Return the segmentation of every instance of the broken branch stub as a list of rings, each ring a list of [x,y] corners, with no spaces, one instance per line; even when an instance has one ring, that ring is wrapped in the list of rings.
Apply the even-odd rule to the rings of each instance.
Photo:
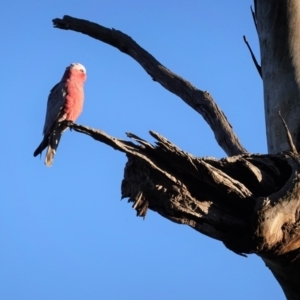
[[[300,206],[297,201],[293,202],[286,195],[294,195],[299,186],[294,184],[298,179],[297,173],[300,167],[299,156],[289,151],[274,155],[253,155],[247,154],[218,160],[210,157],[206,158],[199,158],[183,151],[162,136],[152,131],[150,133],[156,140],[156,145],[152,144],[131,133],[126,134],[135,142],[121,140],[110,136],[102,131],[79,125],[73,124],[72,129],[90,136],[99,141],[127,154],[128,161],[125,167],[124,176],[122,183],[122,198],[129,198],[138,216],[145,217],[149,209],[176,223],[185,224],[208,236],[221,241],[230,249],[237,253],[255,253],[259,254],[273,253],[287,236],[288,232],[292,232],[290,227],[286,226],[288,220],[300,221],[299,216],[288,216],[288,208],[284,218],[278,218],[277,213],[285,204],[287,208],[292,207],[300,211]],[[271,238],[268,233],[275,226],[279,233]],[[286,248],[282,248],[279,253],[285,253]]]

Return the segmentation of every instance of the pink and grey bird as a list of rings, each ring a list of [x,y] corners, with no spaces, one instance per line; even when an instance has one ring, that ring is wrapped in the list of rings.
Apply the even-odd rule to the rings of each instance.
[[[62,133],[68,128],[65,121],[70,121],[74,122],[82,112],[84,99],[84,83],[86,79],[86,68],[81,64],[77,63],[73,63],[68,67],[67,67],[60,82],[53,87],[48,98],[47,108],[45,122],[43,131],[44,137],[41,143],[35,151],[34,156],[41,154],[44,149],[47,148],[45,163],[48,167],[52,165],[54,156],[60,140]]]

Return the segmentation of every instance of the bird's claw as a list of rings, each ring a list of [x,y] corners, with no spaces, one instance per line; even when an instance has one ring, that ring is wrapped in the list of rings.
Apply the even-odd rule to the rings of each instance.
[[[72,132],[72,128],[74,124],[74,122],[70,120],[65,120],[64,123],[65,126],[69,127]]]

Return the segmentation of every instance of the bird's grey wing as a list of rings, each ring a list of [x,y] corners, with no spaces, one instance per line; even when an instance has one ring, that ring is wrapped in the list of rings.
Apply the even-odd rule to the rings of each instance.
[[[44,135],[48,135],[51,131],[52,127],[53,127],[57,120],[61,118],[64,112],[63,111],[64,106],[65,102],[65,98],[67,93],[66,89],[65,84],[64,82],[60,82],[54,86],[50,92],[48,99],[47,106],[46,117],[43,131]]]

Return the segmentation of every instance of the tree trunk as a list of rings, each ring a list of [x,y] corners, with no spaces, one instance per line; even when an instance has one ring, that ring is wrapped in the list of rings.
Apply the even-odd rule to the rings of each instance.
[[[300,34],[300,2],[297,0],[278,0],[274,1],[264,0],[258,0],[256,3],[256,9],[257,29],[259,38],[262,68],[262,77],[263,81],[265,110],[268,147],[269,153],[275,153],[289,149],[285,136],[285,132],[278,114],[279,110],[286,121],[298,151],[300,148],[300,138],[299,134],[300,130]]]
[[[137,61],[151,77],[165,88],[179,97],[203,116],[212,129],[219,144],[230,157],[219,160],[212,158],[197,158],[181,150],[156,132],[149,132],[158,141],[153,145],[131,133],[126,134],[134,141],[124,141],[110,136],[102,131],[71,123],[67,124],[76,131],[83,133],[126,154],[128,158],[122,183],[122,196],[132,202],[138,216],[145,217],[148,209],[155,211],[164,217],[174,222],[187,225],[201,233],[223,242],[226,247],[238,254],[243,255],[254,253],[261,257],[277,279],[288,299],[300,299],[300,206],[299,202],[300,182],[300,158],[298,153],[300,149],[299,126],[299,95],[300,31],[300,3],[296,0],[256,0],[254,17],[259,37],[261,54],[261,71],[264,87],[265,106],[269,155],[250,155],[241,144],[224,114],[209,94],[196,88],[182,78],[170,71],[128,36],[120,31],[106,28],[97,24],[67,16],[53,20],[54,27],[81,32],[117,48]]]

